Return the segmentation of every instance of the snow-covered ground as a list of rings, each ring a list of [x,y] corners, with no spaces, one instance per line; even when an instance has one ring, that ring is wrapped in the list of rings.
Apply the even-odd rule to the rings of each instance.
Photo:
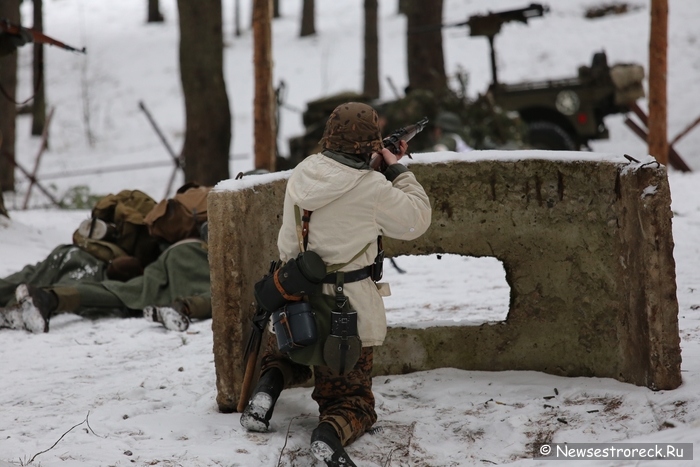
[[[316,466],[307,448],[317,411],[307,388],[284,391],[268,434],[248,434],[239,426],[237,414],[222,414],[217,411],[211,322],[194,323],[186,333],[175,333],[141,319],[105,319],[96,321],[65,315],[53,319],[50,333],[38,335],[0,329],[0,462],[47,466]],[[546,440],[557,442],[700,442],[700,197],[696,195],[700,174],[683,174],[670,170],[684,383],[677,390],[657,392],[609,379],[557,377],[535,372],[472,372],[447,369],[374,379],[379,419],[375,429],[347,449],[359,466],[412,466],[557,465],[549,461],[533,461],[530,443]],[[171,173],[170,157],[137,105],[143,100],[176,150],[183,144],[184,112],[177,65],[177,12],[175,0],[160,0],[166,23],[146,25],[146,1],[110,2],[55,0],[44,2],[46,32],[74,46],[87,46],[87,57],[47,48],[47,93],[49,105],[56,107],[49,150],[44,154],[38,177],[60,198],[71,186],[86,185],[93,194],[137,188],[161,199]],[[592,53],[605,48],[610,62],[648,62],[649,0],[633,2],[638,9],[625,15],[585,21],[582,11],[596,2],[586,0],[550,3],[551,13],[528,24],[507,24],[497,40],[501,81],[573,76],[578,65],[589,63]],[[299,110],[307,100],[346,89],[358,90],[361,83],[361,1],[316,2],[318,36],[304,39],[297,38],[301,1],[282,1],[282,18],[274,22],[275,81],[285,80],[287,92],[281,127],[282,154],[287,153],[285,139],[302,131]],[[492,258],[396,258],[407,274],[399,274],[388,262],[384,271],[395,295],[387,300],[389,324],[422,323],[443,320],[475,323],[506,318],[509,292],[500,263]],[[20,210],[28,183],[18,174],[17,197],[5,197],[12,220],[0,217],[0,277],[45,257],[57,244],[70,242],[71,234],[88,211]],[[700,14],[700,2],[669,0],[669,135],[673,137],[700,114],[700,36],[695,23]],[[224,0],[227,84],[234,118],[231,175],[252,168],[252,101],[251,36],[233,37],[233,1]],[[447,72],[452,73],[460,66],[470,71],[469,93],[484,91],[489,78],[488,51],[484,38],[469,38],[462,28],[444,31]],[[396,2],[380,2],[381,73],[401,88],[406,84],[404,40],[405,19],[396,15]],[[607,119],[612,139],[593,144],[596,152],[643,157],[647,149],[616,115]],[[506,0],[445,0],[445,21],[462,21],[472,14],[526,6],[525,2]],[[29,137],[30,119],[18,118],[17,158],[31,169],[40,142]],[[677,150],[691,166],[700,171],[699,128],[678,143]],[[30,96],[30,48],[20,54],[20,99]],[[576,465],[695,465],[657,462],[581,461]],[[103,168],[163,161],[163,167],[107,173]],[[102,174],[55,177],[51,175],[101,167]],[[25,24],[31,23],[31,2],[23,2]],[[31,205],[47,204],[35,188]],[[241,2],[243,23],[247,25],[249,2]],[[393,96],[382,80],[384,98]],[[88,142],[88,115],[93,144]]]

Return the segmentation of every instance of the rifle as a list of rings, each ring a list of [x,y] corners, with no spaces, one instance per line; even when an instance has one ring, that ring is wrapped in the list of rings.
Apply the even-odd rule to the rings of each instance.
[[[71,51],[86,54],[86,48],[78,49],[61,42],[33,29],[23,27],[13,23],[6,19],[0,19],[0,33],[6,33],[24,38],[28,41],[40,44],[45,44],[52,45]]]
[[[481,36],[492,37],[499,33],[502,25],[505,23],[515,21],[527,24],[529,18],[542,17],[544,13],[549,11],[548,6],[533,3],[524,8],[498,12],[490,12],[485,15],[474,15],[461,25],[468,25],[470,29],[470,36]]]
[[[242,413],[246,406],[250,395],[252,382],[262,342],[262,337],[268,322],[272,313],[267,311],[260,306],[260,304],[256,304],[256,311],[252,319],[252,325],[249,334],[244,354],[245,370],[241,391],[237,407],[237,412]],[[273,275],[277,267],[277,261],[271,261],[270,268],[267,275]]]
[[[428,118],[425,117],[414,124],[409,125],[398,129],[382,140],[383,146],[388,149],[394,154],[398,154],[400,151],[400,146],[399,144],[401,140],[408,142],[420,132],[424,129],[428,122]],[[383,172],[383,169],[386,169],[383,157],[380,155],[373,157],[370,163],[370,168]],[[406,155],[410,158],[412,158],[408,152]]]
[[[538,17],[542,17],[544,13],[549,12],[549,6],[533,3],[527,7],[499,12],[490,12],[484,15],[472,15],[465,21],[417,27],[409,31],[411,33],[419,33],[433,31],[448,28],[469,26],[470,30],[470,36],[494,36],[500,32],[501,26],[505,23],[513,21],[521,22],[526,24],[530,18]]]
[[[427,26],[412,29],[408,33],[420,33],[432,31],[445,28],[469,26],[469,36],[483,36],[488,38],[490,50],[492,80],[494,84],[498,84],[494,43],[494,38],[500,31],[503,24],[509,22],[515,21],[527,24],[529,18],[541,17],[550,10],[548,6],[536,3],[532,3],[528,7],[498,12],[490,12],[484,15],[474,15],[469,17],[466,21]]]

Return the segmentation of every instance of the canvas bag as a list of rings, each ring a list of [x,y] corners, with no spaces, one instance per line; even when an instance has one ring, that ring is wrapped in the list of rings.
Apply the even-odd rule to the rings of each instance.
[[[173,198],[163,200],[159,203],[146,215],[145,219],[150,235],[162,239],[171,244],[187,238],[200,237],[199,228],[207,219],[207,196],[213,187],[206,187],[191,183],[187,183],[177,190]]]
[[[110,226],[111,238],[97,239],[82,235],[79,228],[73,233],[73,243],[77,246],[105,262],[109,262],[118,257],[125,256],[133,256],[139,259],[143,267],[154,261],[160,253],[157,240],[150,236],[144,218],[156,205],[155,201],[145,193],[139,190],[123,190],[118,193],[108,195],[100,199],[92,209],[91,218],[103,221]]]

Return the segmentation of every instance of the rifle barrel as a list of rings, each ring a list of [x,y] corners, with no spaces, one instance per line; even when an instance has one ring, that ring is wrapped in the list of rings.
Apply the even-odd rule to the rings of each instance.
[[[517,21],[525,23],[531,18],[540,17],[549,12],[549,6],[537,3],[531,3],[528,7],[498,12],[491,12],[481,15],[472,15],[465,21],[453,23],[446,23],[416,27],[407,32],[411,34],[428,32],[448,28],[468,26],[470,29],[470,36],[476,36],[495,35],[500,29],[500,25],[512,21]],[[488,34],[481,30],[488,24]]]
[[[383,145],[388,149],[395,154],[399,151],[398,142],[402,140],[408,142],[420,132],[424,129],[428,122],[428,118],[426,117],[414,124],[403,127],[398,129],[382,140]],[[382,168],[381,171],[387,167],[383,167],[384,161],[383,157],[380,154],[371,159],[370,163],[370,167],[375,170]],[[407,154],[411,158],[410,154]]]
[[[34,43],[53,45],[64,49],[70,51],[86,54],[86,48],[79,49],[68,45],[31,28],[27,28],[13,23],[3,18],[0,22],[0,32],[5,32],[14,35],[20,35],[22,31],[28,32]]]

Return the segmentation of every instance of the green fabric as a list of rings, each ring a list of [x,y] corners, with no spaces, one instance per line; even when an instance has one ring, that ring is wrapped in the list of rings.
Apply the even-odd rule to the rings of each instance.
[[[320,293],[318,294],[313,294],[307,297],[313,311],[316,324],[318,338],[316,344],[289,352],[289,358],[296,363],[307,365],[326,366],[326,362],[324,358],[324,347],[331,330],[331,313],[336,307],[335,297],[330,295]],[[348,299],[342,309],[347,312],[353,311]]]
[[[328,150],[324,150],[322,154],[346,166],[360,170],[370,170],[369,159],[368,157],[349,154],[345,154],[340,152]],[[385,177],[392,182],[399,175],[410,170],[402,164],[393,164],[384,171]]]
[[[71,286],[51,287],[59,298],[59,312],[74,312],[78,314],[98,316],[116,311],[141,310],[147,306],[161,306],[170,305],[177,299],[210,294],[209,267],[206,246],[201,240],[188,240],[174,245],[162,253],[158,259],[145,268],[144,274],[125,282],[106,280],[99,282],[84,282]],[[65,303],[69,306],[61,306]]]
[[[171,304],[175,299],[210,293],[210,283],[209,266],[206,247],[202,241],[186,241],[174,245],[161,254],[157,260],[145,268],[143,275],[125,282],[106,280],[101,283],[102,287],[116,295],[126,308],[138,310],[150,305],[159,306]]]
[[[80,283],[84,281],[101,281],[106,279],[106,272],[107,264],[99,260],[87,252],[73,245],[59,245],[42,261],[33,265],[27,265],[20,271],[0,280],[0,306],[6,306],[15,303],[15,290],[19,284],[26,283],[41,287],[46,287],[55,285],[66,286]]]
[[[299,364],[320,366],[326,364],[323,355],[324,344],[330,333],[331,312],[335,305],[335,297],[324,294],[315,294],[308,297],[308,300],[314,313],[316,324],[318,340],[316,344],[292,351],[288,354],[291,360]]]
[[[360,170],[370,170],[371,168],[369,164],[369,157],[365,155],[346,154],[341,152],[328,150],[324,150],[322,153],[323,155],[332,159],[346,166]]]
[[[102,310],[118,310],[123,309],[123,304],[117,296],[102,287],[100,283],[92,282],[87,282],[71,286],[51,287],[47,289],[54,292],[58,298],[59,303],[57,312],[75,312],[80,313],[89,310],[99,311]]]

